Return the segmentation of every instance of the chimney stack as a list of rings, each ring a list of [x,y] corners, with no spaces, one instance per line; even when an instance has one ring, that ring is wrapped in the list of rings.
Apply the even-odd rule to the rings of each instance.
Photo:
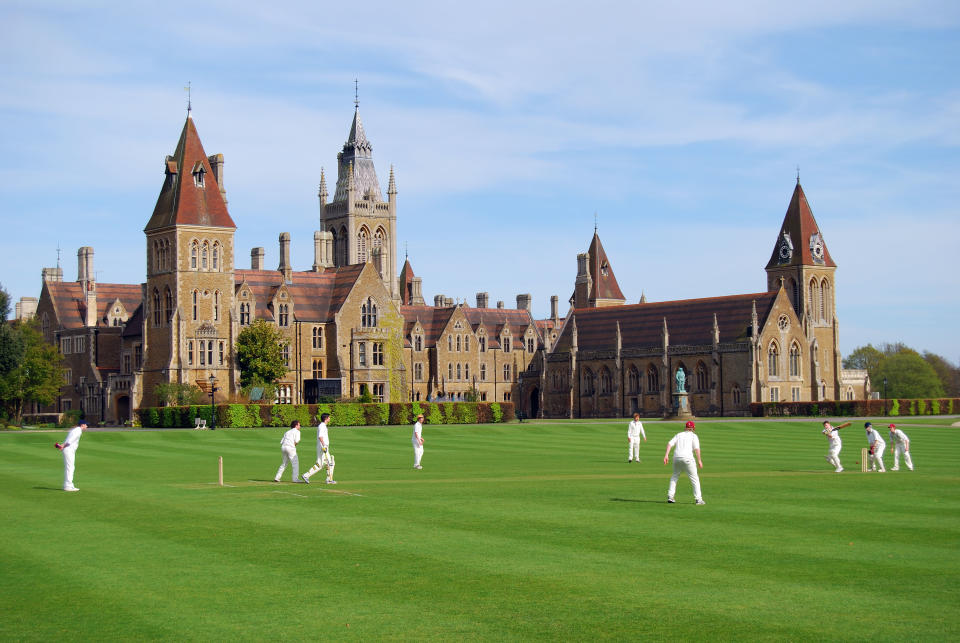
[[[78,249],[78,281],[80,282],[83,293],[83,297],[86,308],[85,315],[85,326],[90,327],[97,325],[97,302],[95,282],[93,277],[94,273],[93,256],[94,252],[92,247],[85,246]]]
[[[277,270],[282,273],[284,281],[288,283],[292,281],[292,269],[290,263],[290,234],[287,232],[282,232],[279,237],[280,262]]]
[[[558,321],[558,296],[554,295],[550,297],[551,307],[551,318],[556,324]]]
[[[530,311],[531,296],[528,292],[527,294],[519,294],[516,296],[517,306],[517,310],[523,310]]]
[[[42,268],[42,280],[45,282],[63,282],[63,269],[59,266],[54,268]]]
[[[476,295],[476,308],[487,308],[489,303],[489,294],[486,292],[477,292]]]
[[[411,305],[424,305],[424,300],[422,294],[422,278],[418,277],[414,277],[411,281]]]
[[[500,299],[497,303],[497,308],[500,309],[504,309],[504,302],[501,300]]]
[[[264,270],[265,251],[263,247],[256,247],[251,250],[251,269],[259,271]]]
[[[224,177],[223,173],[224,169],[224,158],[223,154],[215,154],[208,157],[208,162],[210,163],[211,169],[225,204],[227,201],[225,194]]]

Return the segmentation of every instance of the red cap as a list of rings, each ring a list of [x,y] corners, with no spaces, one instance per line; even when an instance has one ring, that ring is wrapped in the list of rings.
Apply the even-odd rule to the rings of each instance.
[[[891,423],[892,424],[889,424],[888,428],[896,428],[896,425]]]
[[[695,425],[694,421],[691,420],[686,422],[685,428],[695,428]]]

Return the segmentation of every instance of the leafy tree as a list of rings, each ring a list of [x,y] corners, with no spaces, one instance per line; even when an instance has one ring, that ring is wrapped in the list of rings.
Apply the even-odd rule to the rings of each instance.
[[[161,383],[156,386],[155,391],[158,405],[187,406],[199,404],[204,399],[204,393],[200,388],[192,384],[166,383]]]
[[[9,317],[10,311],[10,295],[0,284],[0,316],[0,321],[5,321]]]
[[[257,320],[242,330],[237,337],[236,350],[236,357],[240,375],[241,387],[258,386],[271,386],[286,374],[287,368],[284,364],[280,348],[288,343],[277,328],[264,320]]]
[[[7,360],[3,360],[5,370],[0,370],[0,403],[9,417],[19,423],[25,406],[30,403],[49,405],[56,400],[63,382],[62,358],[54,345],[44,341],[38,322],[34,320],[27,322],[4,323],[3,333],[8,334],[8,341],[4,343],[4,348],[19,347],[19,358],[11,366]],[[8,352],[6,359],[12,355]]]
[[[870,375],[872,380],[885,356],[883,352],[872,346],[872,343],[855,349],[843,359],[843,368],[848,369],[866,369]]]
[[[960,397],[960,368],[954,366],[942,356],[925,351],[922,358],[933,368],[941,382],[947,397]]]
[[[887,397],[892,398],[938,398],[944,396],[944,388],[934,368],[915,351],[904,347],[900,351],[885,357],[880,366],[874,383],[887,379]]]

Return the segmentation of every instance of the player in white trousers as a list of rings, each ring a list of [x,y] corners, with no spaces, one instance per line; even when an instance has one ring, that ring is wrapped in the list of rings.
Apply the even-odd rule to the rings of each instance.
[[[885,442],[877,431],[872,426],[872,422],[866,422],[864,425],[869,446],[869,461],[871,465],[871,471],[885,472],[885,468],[882,457],[886,447]]]
[[[687,475],[692,485],[695,504],[704,505],[697,468],[703,469],[699,439],[695,432],[695,423],[691,421],[686,421],[685,430],[675,435],[668,443],[663,461],[666,466],[668,462],[671,449],[676,448],[673,461],[673,473],[669,482],[667,503],[675,503],[676,482],[683,472]]]
[[[62,451],[64,464],[64,477],[63,490],[70,492],[78,491],[73,482],[75,467],[75,459],[79,441],[83,433],[87,428],[87,422],[84,420],[80,420],[77,426],[69,431],[63,443],[54,443],[57,449]]]
[[[309,484],[309,478],[326,466],[327,471],[326,484],[337,484],[333,477],[335,465],[334,457],[330,451],[330,443],[327,424],[330,418],[330,413],[323,413],[321,416],[317,434],[317,461],[309,471],[301,476],[302,481]]]
[[[829,421],[824,421],[822,433],[827,437],[829,448],[828,453],[825,457],[828,463],[835,467],[835,472],[839,473],[844,470],[839,459],[839,455],[842,448],[842,442],[839,435],[839,429],[844,427],[833,427]]]
[[[285,432],[281,440],[282,462],[275,475],[274,482],[280,482],[282,475],[288,464],[291,465],[291,482],[299,482],[299,463],[296,448],[301,438],[300,425],[299,421],[294,420],[291,424],[291,428]]]
[[[894,464],[891,471],[899,471],[899,460],[901,455],[903,456],[906,466],[912,472],[914,469],[910,452],[910,441],[907,435],[901,430],[896,428],[895,424],[890,424],[888,428],[890,432],[890,439],[894,446],[893,453]]]
[[[628,426],[628,463],[633,461],[634,456],[638,464],[640,462],[639,451],[641,435],[646,442],[646,436],[641,422],[639,413],[634,413],[633,419]]]
[[[414,465],[414,469],[422,469],[421,460],[424,450],[423,445],[422,428],[422,424],[424,421],[424,417],[422,414],[418,414],[413,429],[412,438],[412,442],[415,460]]]

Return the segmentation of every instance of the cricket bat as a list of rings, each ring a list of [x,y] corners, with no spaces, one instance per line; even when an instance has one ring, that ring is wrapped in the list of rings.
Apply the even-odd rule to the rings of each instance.
[[[851,422],[846,422],[844,423],[834,427],[834,429],[838,430],[849,426],[853,423]]]

